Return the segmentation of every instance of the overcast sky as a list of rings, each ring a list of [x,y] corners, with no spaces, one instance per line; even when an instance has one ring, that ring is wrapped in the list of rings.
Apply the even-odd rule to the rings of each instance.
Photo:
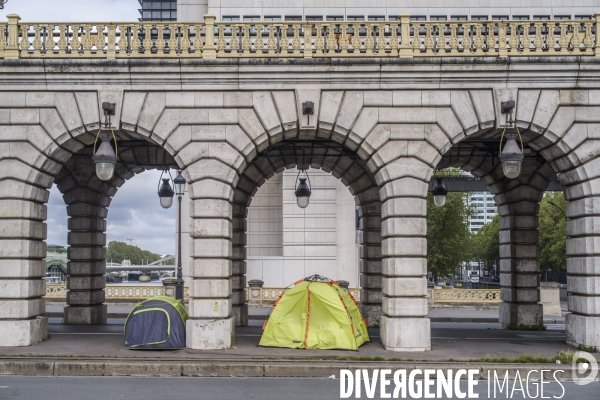
[[[4,10],[0,10],[1,19],[6,21],[5,14],[18,14],[23,21],[32,22],[68,22],[72,21],[87,22],[130,21],[136,21],[139,17],[138,7],[140,9],[138,0],[9,0],[4,6]]]
[[[175,254],[175,207],[165,210],[160,206],[157,194],[157,183],[159,179],[160,171],[147,171],[128,180],[115,195],[109,208],[107,223],[107,240],[126,241],[127,238],[140,238],[134,244],[159,254]],[[9,0],[0,14],[2,20],[6,20],[5,14],[19,14],[23,21],[39,22],[98,21],[137,21],[139,4],[137,0]],[[59,191],[53,185],[48,206],[48,244],[67,245],[67,217],[65,204]]]
[[[135,238],[134,244],[158,254],[175,254],[175,224],[176,198],[171,209],[164,209],[160,206],[157,191],[157,185],[160,175],[160,171],[150,170],[135,176],[126,182],[115,195],[109,207],[107,222],[107,242],[114,240],[129,243],[126,238]],[[53,185],[48,205],[48,233],[47,244],[67,245],[67,223],[68,219],[65,205],[61,193]]]

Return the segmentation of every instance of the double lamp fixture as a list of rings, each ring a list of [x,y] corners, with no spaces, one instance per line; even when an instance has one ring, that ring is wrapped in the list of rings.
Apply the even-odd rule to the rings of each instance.
[[[515,102],[511,100],[501,103],[501,112],[506,115],[506,119],[500,140],[499,155],[505,177],[510,179],[514,179],[520,177],[522,163],[524,158],[524,147],[522,138],[518,128],[515,123],[512,117],[512,113],[515,107]],[[441,176],[435,176],[436,182],[432,190],[433,201],[436,206],[441,207],[445,205],[447,194],[447,179]],[[517,134],[506,133],[508,126],[514,127]],[[504,136],[506,136],[506,145],[502,147]],[[516,141],[517,136],[520,141],[520,148]]]

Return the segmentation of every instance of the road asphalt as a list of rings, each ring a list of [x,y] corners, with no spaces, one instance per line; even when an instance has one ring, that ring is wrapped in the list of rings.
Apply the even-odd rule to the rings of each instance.
[[[70,400],[91,399],[161,400],[166,399],[189,400],[234,400],[250,399],[273,400],[301,400],[340,399],[340,380],[324,378],[319,379],[293,378],[187,378],[137,377],[44,377],[0,376],[0,400]],[[563,382],[564,389],[557,383],[544,384],[544,398],[560,398],[568,400],[597,400],[600,383],[593,382],[585,386],[580,386],[567,382]],[[488,381],[479,381],[474,390],[479,399],[499,398],[506,399],[506,389],[501,395],[498,391],[495,397],[492,388],[488,397]],[[533,382],[529,382],[530,396],[525,398],[534,398],[535,387]],[[519,391],[515,391],[511,397],[518,399],[524,398]],[[381,399],[379,385],[375,391],[374,399]],[[467,392],[467,382],[463,381],[460,386],[462,391]],[[350,397],[364,399],[368,398],[363,387],[360,397]],[[514,382],[509,382],[511,389]],[[448,399],[444,396],[437,399]],[[392,390],[386,392],[391,395]]]

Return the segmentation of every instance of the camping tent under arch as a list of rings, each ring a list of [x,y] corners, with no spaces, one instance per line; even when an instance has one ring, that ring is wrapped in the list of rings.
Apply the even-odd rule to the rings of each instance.
[[[361,314],[356,302],[349,292],[341,288],[336,281],[315,275],[296,282],[292,288],[282,293],[274,305],[271,315],[263,327],[263,334],[258,346],[315,349],[338,349],[357,350],[361,345],[370,341],[366,323]]]

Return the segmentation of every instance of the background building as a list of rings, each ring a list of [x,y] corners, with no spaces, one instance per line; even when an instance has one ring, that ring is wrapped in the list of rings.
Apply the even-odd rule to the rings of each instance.
[[[138,0],[141,7],[139,10],[140,14],[139,21],[177,21],[177,1],[165,0],[155,0],[151,1],[143,0]]]
[[[470,220],[470,229],[472,232],[476,232],[484,225],[491,222],[494,216],[497,215],[497,208],[493,196],[489,191],[482,192],[473,192],[473,193],[469,200],[474,207],[474,214]]]
[[[397,0],[393,1],[369,0],[250,0],[178,0],[179,21],[200,21],[205,13],[215,14],[219,21],[275,21],[320,20],[375,21],[396,20],[401,13],[409,13],[414,20],[466,20],[511,19],[516,20],[541,19],[589,19],[600,4],[597,0],[582,0],[578,1],[564,0],[509,0],[496,2],[477,0],[466,0],[453,2],[434,0]]]
[[[308,169],[312,190],[309,206],[304,209],[298,207],[294,193],[298,169],[289,169],[272,177],[262,185],[254,196],[248,210],[247,223],[247,243],[246,280],[259,279],[264,281],[264,287],[285,287],[304,277],[317,274],[338,280],[346,280],[352,288],[359,287],[358,249],[356,229],[356,207],[354,198],[345,185],[331,174],[318,169]],[[182,263],[184,276],[188,275],[189,224],[182,223]],[[182,200],[182,221],[189,221],[189,200],[187,194]]]

